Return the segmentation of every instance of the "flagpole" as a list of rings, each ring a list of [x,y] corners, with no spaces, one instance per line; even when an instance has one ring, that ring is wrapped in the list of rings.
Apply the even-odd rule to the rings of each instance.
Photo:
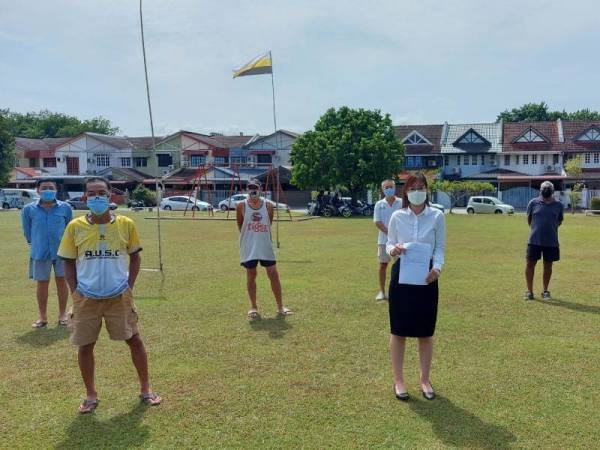
[[[152,147],[153,155],[156,155],[156,146],[152,112],[150,94],[145,46],[142,8],[142,0],[139,1],[141,37],[145,77],[147,98],[150,123],[152,140]],[[157,163],[157,173],[155,177],[155,186],[157,209],[157,224],[158,246],[158,253],[159,265],[158,270],[161,275],[161,283],[164,282],[164,277],[162,257],[161,232],[160,220],[159,187],[158,175],[160,170]]]
[[[279,171],[279,162],[277,158],[277,165],[275,166],[276,172],[276,214],[276,244],[277,248],[280,248],[279,231],[279,192],[280,188]],[[272,93],[273,113],[274,130],[276,139],[276,144],[278,141],[277,134],[276,110],[275,95],[273,62],[272,53],[273,52],[269,51],[269,55],[271,62]],[[277,145],[275,155],[278,159],[278,151],[279,149]]]

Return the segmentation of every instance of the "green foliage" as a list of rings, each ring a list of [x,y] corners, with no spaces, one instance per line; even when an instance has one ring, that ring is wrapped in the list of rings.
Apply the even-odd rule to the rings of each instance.
[[[581,155],[576,156],[568,159],[564,164],[564,168],[567,174],[573,177],[579,178],[581,176],[582,172],[583,161]]]
[[[464,181],[436,180],[429,185],[431,191],[439,191],[447,193],[451,199],[450,213],[456,204],[459,199],[466,196],[479,195],[487,191],[495,191],[495,187],[489,182]]]
[[[331,189],[339,187],[347,190],[353,198],[370,185],[377,184],[386,178],[396,178],[401,168],[405,147],[396,139],[389,114],[382,116],[379,110],[366,110],[343,107],[338,109],[331,108],[319,119],[312,130],[299,137],[293,145],[291,156],[293,166],[292,183],[301,188]]]
[[[497,120],[501,119],[506,122],[535,121],[553,121],[558,119],[569,120],[600,120],[600,112],[584,109],[570,113],[565,111],[550,111],[548,105],[544,102],[539,103],[528,103],[518,108],[514,108],[511,110],[505,110],[497,116]]]
[[[2,111],[0,109],[0,186],[4,185],[9,181],[10,173],[14,166],[15,153],[14,150],[14,138],[9,129],[7,121]]]
[[[571,206],[571,211],[573,215],[576,209],[579,205],[582,199],[582,190],[584,186],[583,183],[578,182],[573,185],[568,195],[570,200]]]
[[[4,115],[6,119],[8,128],[11,134],[16,137],[39,138],[68,137],[75,136],[83,132],[94,132],[103,134],[114,135],[119,132],[119,128],[112,126],[111,121],[100,116],[86,120],[81,120],[77,117],[45,110],[38,112],[31,112],[24,114],[13,112],[6,110],[1,110],[0,114]]]
[[[138,184],[131,194],[131,199],[143,202],[145,206],[156,206],[156,194],[152,191],[142,184]]]

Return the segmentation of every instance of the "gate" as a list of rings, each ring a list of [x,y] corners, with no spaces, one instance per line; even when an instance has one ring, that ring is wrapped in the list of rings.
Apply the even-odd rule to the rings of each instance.
[[[539,195],[539,191],[535,189],[527,187],[515,187],[502,191],[502,202],[508,204],[512,206],[516,209],[526,209],[529,201]]]

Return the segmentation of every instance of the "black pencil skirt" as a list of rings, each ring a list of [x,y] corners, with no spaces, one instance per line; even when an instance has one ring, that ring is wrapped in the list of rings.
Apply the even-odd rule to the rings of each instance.
[[[428,285],[411,285],[398,283],[399,275],[400,260],[398,259],[392,267],[388,298],[389,298],[389,311],[391,334],[399,336],[412,337],[429,337],[434,335],[437,317],[438,297],[438,280]]]

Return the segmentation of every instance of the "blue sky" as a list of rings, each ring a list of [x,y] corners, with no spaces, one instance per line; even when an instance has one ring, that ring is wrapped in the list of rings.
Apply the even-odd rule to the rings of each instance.
[[[231,79],[231,71],[267,49],[273,51],[279,127],[297,131],[308,130],[327,108],[342,106],[376,108],[391,115],[395,124],[492,121],[501,110],[544,100],[554,109],[600,109],[600,2],[593,0],[552,1],[544,0],[506,0],[499,2],[480,0],[377,0],[294,0],[208,1],[202,0],[144,0],[145,29],[154,115],[158,135],[186,128],[197,132],[264,133],[272,132],[271,87],[268,75]],[[102,115],[120,127],[124,135],[149,135],[139,29],[138,0],[58,0],[54,1],[0,0],[0,106],[23,112],[45,108],[86,118]]]

